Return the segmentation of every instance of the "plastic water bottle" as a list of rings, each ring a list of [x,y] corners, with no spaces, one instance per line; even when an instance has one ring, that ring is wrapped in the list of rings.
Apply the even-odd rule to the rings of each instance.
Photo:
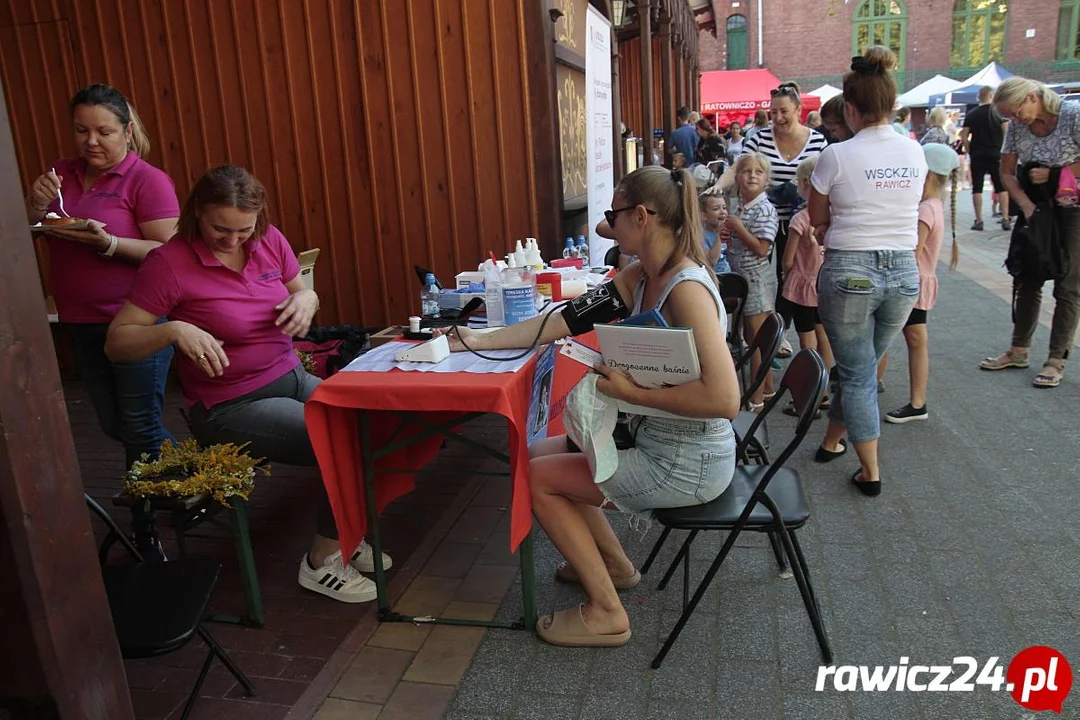
[[[582,259],[584,268],[590,268],[589,257],[589,250],[585,235],[579,235],[578,237],[576,251],[576,256]]]
[[[575,256],[575,252],[574,241],[572,237],[567,237],[565,240],[565,245],[562,256],[565,259],[569,259]]]
[[[487,327],[499,327],[505,324],[505,316],[503,306],[502,275],[496,263],[489,259],[485,261],[483,265],[485,277],[484,286]]]
[[[427,273],[425,280],[425,287],[421,294],[421,313],[423,317],[430,318],[438,317],[440,312],[439,299],[440,292],[436,283],[435,277],[433,273]]]

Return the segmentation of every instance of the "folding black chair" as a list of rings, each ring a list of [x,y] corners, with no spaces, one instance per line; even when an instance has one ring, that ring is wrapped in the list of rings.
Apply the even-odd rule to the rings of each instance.
[[[734,272],[718,274],[717,281],[720,294],[730,318],[727,340],[732,351],[733,356],[737,362],[741,359],[743,346],[742,329],[744,310],[749,291],[747,280],[742,276]]]
[[[745,409],[750,397],[764,381],[770,371],[770,363],[777,353],[783,334],[783,319],[778,313],[772,312],[762,325],[749,348],[737,365],[737,370],[742,370],[744,365],[748,365],[755,351],[761,351],[763,359],[758,374],[743,392],[740,402],[740,410],[732,424],[739,450],[738,461],[748,464],[752,459],[759,463],[768,463],[767,449],[769,445],[767,423],[763,420],[758,424],[753,435],[746,435],[760,415]],[[665,527],[640,570],[643,575],[647,573],[671,531],[671,527]],[[787,570],[776,536],[770,532],[769,537],[782,570]]]
[[[743,355],[736,364],[736,370],[741,376],[749,367],[755,353],[761,353],[761,363],[757,373],[745,387],[740,400],[740,411],[732,423],[738,442],[747,436],[750,441],[744,445],[745,454],[741,459],[748,462],[751,455],[761,462],[768,462],[766,451],[769,445],[768,428],[765,422],[760,423],[754,435],[748,436],[749,429],[760,415],[749,410],[749,402],[753,394],[768,378],[773,360],[776,356],[783,338],[784,324],[783,318],[773,310],[765,320]]]
[[[605,266],[608,266],[618,268],[618,264],[620,255],[620,251],[618,245],[614,245],[606,251],[603,262]]]
[[[219,659],[243,687],[247,696],[255,696],[255,688],[226,653],[200,624],[219,575],[220,564],[210,559],[188,559],[152,563],[143,561],[133,543],[97,502],[84,493],[86,504],[105,524],[109,532],[120,541],[136,561],[133,565],[102,566],[102,576],[122,656],[127,659],[151,657],[170,653],[184,647],[196,633],[210,649],[180,718],[184,720],[188,718],[215,657]]]
[[[683,561],[684,607],[681,616],[652,663],[654,670],[659,667],[704,595],[741,532],[745,530],[777,534],[791,566],[826,664],[831,664],[833,656],[824,628],[821,611],[811,585],[808,566],[795,534],[809,519],[809,509],[798,472],[782,467],[801,443],[809,429],[828,383],[828,373],[819,355],[813,350],[803,350],[794,357],[781,380],[777,395],[770,400],[751,428],[748,438],[789,390],[798,413],[798,422],[792,439],[773,463],[758,465],[737,465],[729,488],[718,498],[704,505],[657,510],[653,517],[665,527],[665,535],[671,528],[690,531],[658,588],[664,589],[679,563]],[[728,536],[691,598],[687,601],[690,546],[699,531],[727,531]],[[745,446],[748,440],[744,437],[740,445]]]

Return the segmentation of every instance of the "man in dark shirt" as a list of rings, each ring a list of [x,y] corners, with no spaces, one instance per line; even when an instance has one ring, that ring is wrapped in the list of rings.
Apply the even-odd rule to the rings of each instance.
[[[677,117],[680,126],[672,132],[669,141],[669,151],[673,156],[676,152],[683,154],[689,163],[693,162],[697,146],[700,139],[694,125],[689,122],[690,110],[686,106],[678,108]]]
[[[965,152],[969,153],[975,218],[972,230],[984,230],[983,216],[982,193],[985,175],[989,174],[1002,214],[1001,227],[1005,230],[1012,229],[1009,213],[1008,196],[1000,176],[1001,149],[1004,137],[1006,122],[991,104],[993,88],[986,86],[980,89],[978,96],[979,106],[966,115],[960,135]]]

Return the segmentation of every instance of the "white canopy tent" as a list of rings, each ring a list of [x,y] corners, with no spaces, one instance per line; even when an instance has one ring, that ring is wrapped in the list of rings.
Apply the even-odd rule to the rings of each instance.
[[[823,103],[828,100],[837,95],[842,94],[842,90],[830,84],[825,84],[825,85],[810,91],[806,94],[819,97]]]
[[[925,107],[929,105],[931,96],[943,93],[947,93],[964,85],[964,81],[957,81],[939,74],[931,78],[902,94],[897,99],[897,103],[902,106],[911,107]]]

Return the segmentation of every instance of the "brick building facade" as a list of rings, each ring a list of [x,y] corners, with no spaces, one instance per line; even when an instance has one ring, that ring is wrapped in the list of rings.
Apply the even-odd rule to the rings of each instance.
[[[1076,43],[1075,23],[1062,29],[1064,37],[1059,42],[1059,23],[1069,23],[1071,11],[1080,14],[1080,3],[1067,0],[822,0],[711,0],[716,30],[701,30],[699,45],[701,71],[765,67],[781,78],[797,80],[806,90],[827,82],[837,84],[857,47],[869,39],[887,38],[902,60],[897,80],[903,90],[939,73],[963,79],[993,58],[1015,73],[1053,81],[1080,80],[1080,62],[1057,60],[1062,41]],[[954,19],[968,30],[954,34]],[[740,56],[729,58],[729,44]],[[745,58],[739,50],[746,47]]]

